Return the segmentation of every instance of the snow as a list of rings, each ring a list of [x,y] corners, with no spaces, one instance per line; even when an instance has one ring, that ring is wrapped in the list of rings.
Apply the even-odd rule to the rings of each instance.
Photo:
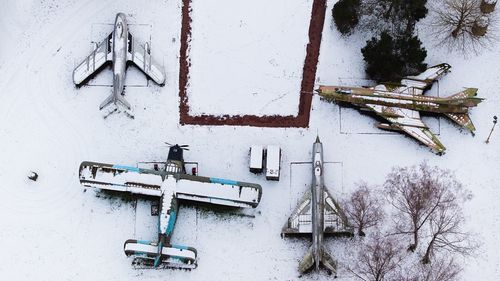
[[[209,114],[214,115],[242,115],[247,114],[260,116],[267,115],[297,115],[302,72],[308,40],[308,29],[312,4],[312,0],[285,0],[269,1],[263,0],[251,1],[214,0],[210,1],[192,1],[192,31],[189,55],[191,62],[188,95],[191,115]]]
[[[298,265],[311,243],[306,239],[280,239],[280,230],[310,182],[310,165],[293,163],[311,161],[312,144],[318,133],[323,143],[325,162],[336,162],[325,168],[325,184],[333,196],[347,195],[360,180],[380,186],[393,165],[412,165],[424,161],[455,171],[457,176],[473,193],[475,198],[465,208],[471,229],[478,233],[483,245],[478,256],[466,262],[463,280],[498,280],[500,273],[499,230],[500,172],[500,128],[494,131],[489,144],[484,143],[500,105],[498,90],[500,55],[498,48],[486,51],[481,56],[466,58],[432,47],[431,38],[425,38],[425,25],[419,33],[427,49],[429,66],[446,61],[452,66],[451,72],[432,88],[443,96],[458,92],[464,87],[479,87],[479,96],[487,99],[470,113],[478,132],[474,138],[444,118],[440,118],[440,138],[447,148],[445,156],[437,156],[410,138],[372,128],[374,119],[355,110],[324,102],[314,97],[309,128],[280,128],[179,126],[178,84],[181,1],[170,1],[25,0],[5,2],[0,10],[0,132],[2,148],[0,164],[0,219],[1,223],[0,240],[0,276],[7,280],[53,280],[55,271],[59,280],[179,280],[298,280]],[[123,242],[132,238],[155,239],[154,219],[144,218],[146,211],[136,213],[135,204],[81,186],[78,179],[78,165],[85,160],[134,166],[137,162],[165,160],[168,150],[164,142],[190,143],[190,151],[185,153],[186,161],[199,161],[201,175],[259,183],[263,188],[262,202],[253,212],[224,211],[191,205],[181,205],[172,243],[191,246],[198,250],[198,268],[192,271],[172,270],[134,270],[123,252]],[[234,58],[246,63],[233,78],[218,78],[217,73],[231,73],[236,63],[226,56],[223,64],[213,64],[214,57],[195,53],[203,48],[194,41],[203,39],[198,19],[230,16],[231,9],[226,10],[216,1],[195,1],[194,6],[191,85],[190,105],[198,112],[228,113],[220,108],[220,97],[237,112],[257,114],[295,112],[297,104],[296,90],[305,53],[280,53],[286,49],[303,47],[306,37],[305,29],[286,28],[286,36],[268,39],[281,43],[268,53],[257,48],[234,54]],[[111,93],[111,88],[103,86],[74,87],[71,80],[72,67],[92,51],[92,26],[99,23],[112,23],[117,12],[126,12],[133,35],[144,42],[151,36],[151,53],[164,62],[167,76],[166,86],[130,87],[126,89],[126,97],[133,107],[135,120],[118,113],[103,120],[97,106]],[[364,66],[359,50],[367,39],[358,34],[342,39],[332,24],[330,12],[334,2],[329,0],[317,76],[318,85],[364,85]],[[258,139],[258,143],[276,143],[282,147],[282,168],[279,182],[268,182],[262,177],[248,172],[248,148]],[[262,20],[262,25],[270,21],[278,29],[284,16],[299,13],[309,14],[308,2],[279,6],[278,18],[268,17]],[[275,89],[294,89],[287,97],[262,109],[263,105],[277,97],[257,99],[249,105],[248,94],[254,91],[276,93]],[[280,63],[279,69],[294,77],[291,82],[280,76],[275,80],[261,80],[271,67],[265,67],[266,59],[273,58]],[[343,240],[325,239],[327,247],[336,259],[353,254],[352,250],[343,248]],[[231,33],[209,30],[212,44],[230,38],[241,39],[235,26]],[[255,1],[241,4],[268,14],[270,4]],[[299,280],[330,280],[322,270],[306,275]],[[262,31],[261,24],[249,19],[247,29],[255,34]],[[35,182],[28,180],[25,173],[30,170],[37,172],[40,178]],[[135,28],[140,24],[151,25],[150,34],[143,34]],[[344,268],[340,268],[338,280],[351,280]],[[234,90],[237,85],[246,91],[214,93],[221,89]],[[148,209],[148,201],[138,200],[139,209]],[[196,58],[206,60],[208,71]],[[233,20],[243,11],[236,8],[236,16],[228,18]],[[108,68],[95,78],[108,75]],[[196,9],[206,4],[212,9]],[[146,222],[141,228],[139,217]]]

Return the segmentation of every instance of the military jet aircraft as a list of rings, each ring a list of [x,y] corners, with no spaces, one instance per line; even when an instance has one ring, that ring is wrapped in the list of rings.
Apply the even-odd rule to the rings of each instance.
[[[131,108],[130,104],[124,99],[123,95],[125,78],[126,74],[127,62],[132,62],[156,83],[162,85],[165,81],[165,74],[163,68],[152,59],[149,46],[147,43],[143,46],[134,40],[133,36],[129,33],[125,15],[122,13],[118,13],[115,20],[114,29],[95,49],[87,58],[76,67],[73,73],[73,79],[75,84],[79,86],[89,79],[91,75],[102,68],[106,63],[111,62],[113,66],[113,92],[107,99],[102,102],[99,108],[101,110],[108,105],[112,103],[116,104],[120,103],[130,110]]]
[[[329,254],[323,244],[323,239],[324,235],[349,236],[353,236],[353,229],[348,223],[347,217],[334,198],[324,186],[323,174],[324,170],[323,165],[323,148],[318,136],[313,146],[313,156],[312,169],[313,173],[311,187],[308,189],[296,208],[282,229],[282,236],[291,235],[312,235],[312,245],[299,265],[299,271],[303,273],[313,268],[318,270],[321,265],[336,276],[337,267],[337,263]]]
[[[477,106],[483,99],[476,97],[478,88],[467,88],[456,94],[444,98],[438,97],[423,96],[424,91],[431,87],[436,80],[449,71],[450,65],[444,63],[429,68],[421,74],[404,78],[400,85],[388,84],[381,84],[374,87],[364,88],[337,86],[320,86],[317,91],[322,98],[331,102],[351,104],[364,110],[375,113],[389,122],[377,124],[379,128],[388,130],[401,131],[406,133],[432,149],[436,154],[444,154],[445,148],[439,140],[420,119],[420,111],[435,114],[440,113],[444,114],[457,124],[465,128],[474,134],[475,128],[468,114],[469,108]]]
[[[262,190],[260,185],[256,184],[210,177],[195,176],[186,174],[183,155],[183,151],[187,146],[172,145],[169,150],[168,158],[164,168],[156,170],[143,169],[134,167],[90,162],[82,162],[79,169],[79,178],[82,185],[106,190],[126,192],[159,198],[158,241],[145,241],[132,239],[125,241],[124,249],[126,256],[135,255],[134,263],[146,267],[168,267],[192,269],[196,267],[197,250],[192,247],[175,245],[170,243],[181,200],[195,201],[241,208],[248,207],[256,208],[261,199]]]

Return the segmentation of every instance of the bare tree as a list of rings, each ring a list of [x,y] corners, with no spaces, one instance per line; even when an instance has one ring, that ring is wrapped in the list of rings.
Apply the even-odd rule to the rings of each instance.
[[[436,251],[445,250],[453,254],[457,253],[463,255],[469,255],[475,252],[479,245],[473,240],[473,236],[470,232],[466,232],[462,230],[464,219],[461,207],[462,202],[470,197],[458,197],[453,201],[438,207],[437,211],[432,214],[429,220],[429,224],[430,240],[426,249],[424,257],[422,259],[422,264],[428,264],[431,262],[431,258]]]
[[[348,269],[357,279],[365,281],[372,281],[395,280],[394,275],[398,272],[396,270],[403,259],[401,252],[400,246],[393,236],[385,237],[378,234],[370,238],[365,245],[361,248],[356,257],[356,259]]]
[[[432,9],[433,17],[431,25],[432,34],[436,41],[437,45],[444,46],[451,50],[456,50],[466,55],[472,52],[477,54],[484,48],[490,46],[495,39],[495,34],[493,17],[488,17],[481,12],[481,0],[444,0],[440,1],[435,1]]]
[[[419,232],[432,215],[439,207],[447,204],[454,199],[454,194],[462,190],[462,185],[458,182],[450,171],[441,169],[437,167],[431,167],[425,162],[416,167],[414,166],[401,168],[397,167],[393,169],[386,179],[384,186],[388,201],[395,208],[395,234],[411,234],[414,242],[409,245],[408,250],[413,252],[417,248],[419,241]]]
[[[453,258],[447,259],[442,257],[429,264],[424,264],[420,263],[416,266],[412,266],[410,269],[402,270],[399,273],[397,280],[402,281],[456,281],[461,280],[460,275],[462,268],[459,264],[457,264]]]
[[[357,189],[353,192],[348,200],[344,204],[344,209],[351,222],[357,229],[360,236],[365,236],[365,229],[375,226],[383,219],[384,215],[381,204],[380,198],[371,192],[366,183],[363,182],[359,184]]]

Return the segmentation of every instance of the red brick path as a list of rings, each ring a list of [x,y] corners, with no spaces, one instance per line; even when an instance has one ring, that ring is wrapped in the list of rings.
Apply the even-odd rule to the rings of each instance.
[[[191,65],[188,53],[191,35],[191,24],[192,20],[190,15],[191,7],[191,0],[183,0],[182,15],[179,82],[180,110],[180,125],[229,125],[244,126],[267,127],[308,127],[309,121],[312,98],[312,94],[315,80],[323,28],[326,10],[326,0],[314,0],[312,8],[309,30],[309,41],[306,51],[306,56],[303,68],[298,116],[281,116],[277,115],[267,116],[243,115],[224,115],[220,116],[210,115],[205,115],[193,116],[189,115],[189,106],[187,94],[187,88],[189,85],[189,70]]]

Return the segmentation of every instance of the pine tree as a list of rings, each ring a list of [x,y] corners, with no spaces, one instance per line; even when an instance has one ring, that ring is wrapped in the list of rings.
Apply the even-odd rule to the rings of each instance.
[[[336,25],[338,30],[344,35],[348,35],[359,22],[358,16],[360,3],[360,0],[341,0],[335,4],[332,10],[332,14]]]
[[[368,41],[365,47],[361,50],[367,65],[366,70],[368,77],[376,81],[391,82],[398,82],[403,76],[418,74],[426,69],[427,65],[423,62],[426,56],[426,50],[422,47],[421,42],[416,36],[406,35],[394,39],[387,31],[383,31],[379,39],[374,37]]]

